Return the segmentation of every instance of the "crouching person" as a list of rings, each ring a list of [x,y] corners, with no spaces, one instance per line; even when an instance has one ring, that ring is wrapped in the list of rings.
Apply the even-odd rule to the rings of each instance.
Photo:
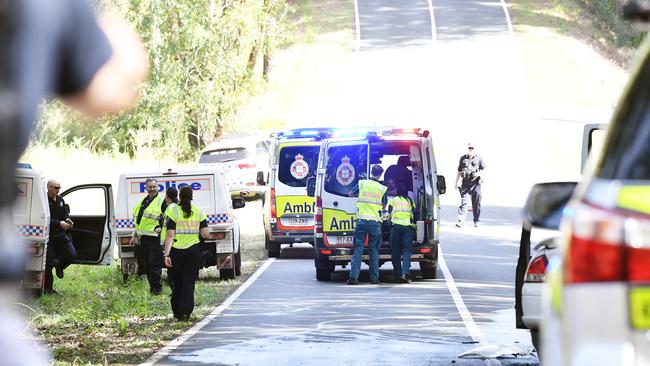
[[[171,275],[173,284],[172,288],[171,305],[174,316],[178,321],[188,321],[194,307],[194,289],[202,261],[199,235],[204,238],[208,238],[207,218],[200,208],[191,204],[193,193],[191,187],[185,186],[179,191],[179,203],[166,211],[167,228],[164,249],[164,260],[166,268],[172,268]]]

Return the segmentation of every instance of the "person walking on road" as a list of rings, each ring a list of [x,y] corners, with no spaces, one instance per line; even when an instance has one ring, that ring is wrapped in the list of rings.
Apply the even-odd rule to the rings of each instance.
[[[202,255],[200,243],[200,237],[207,239],[209,235],[207,217],[199,207],[191,204],[193,197],[193,192],[190,187],[186,186],[180,189],[179,195],[180,199],[178,204],[173,206],[166,211],[167,229],[164,250],[165,267],[172,268],[172,288],[171,305],[174,316],[178,321],[187,321],[193,311],[194,305],[194,291],[202,261]]]
[[[388,210],[391,215],[391,228],[390,232],[391,256],[393,267],[393,274],[396,282],[407,283],[411,282],[410,271],[410,266],[413,243],[414,232],[413,221],[415,205],[413,201],[408,196],[408,191],[403,185],[397,186],[396,197],[391,197],[388,201]]]
[[[163,262],[162,251],[159,235],[161,230],[160,226],[163,212],[164,198],[158,194],[159,188],[156,178],[148,178],[145,182],[145,187],[148,194],[135,205],[132,212],[135,219],[136,229],[131,239],[131,245],[139,244],[138,257],[138,265],[140,269],[139,273],[146,274],[149,282],[151,294],[157,295],[162,292],[161,275]]]
[[[373,165],[371,168],[371,179],[359,180],[359,193],[357,207],[356,223],[353,240],[354,252],[352,257],[349,278],[346,284],[353,285],[359,284],[358,280],[366,235],[368,238],[368,246],[370,274],[370,280],[372,284],[379,284],[379,247],[381,243],[381,235],[382,217],[381,213],[385,199],[387,187],[378,182],[384,170],[380,165]]]
[[[53,280],[52,269],[54,268],[58,278],[64,278],[64,271],[74,260],[77,256],[77,252],[74,246],[69,231],[72,229],[74,222],[70,219],[68,210],[64,200],[59,194],[62,185],[57,180],[49,180],[47,183],[47,191],[50,215],[50,226],[49,241],[47,247],[45,276],[44,279],[44,292],[48,294],[57,293],[53,288]]]
[[[474,226],[478,228],[481,211],[481,188],[482,178],[485,167],[483,159],[475,153],[475,146],[471,141],[468,145],[468,150],[467,154],[462,155],[459,162],[456,178],[456,186],[459,190],[461,198],[461,203],[458,210],[458,220],[456,224],[457,227],[463,227],[468,208],[468,202],[471,198],[473,219]]]

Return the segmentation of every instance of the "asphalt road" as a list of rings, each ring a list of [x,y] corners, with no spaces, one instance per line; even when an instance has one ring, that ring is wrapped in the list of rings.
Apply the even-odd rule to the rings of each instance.
[[[545,178],[565,178],[578,174],[581,125],[559,124],[542,127],[526,95],[516,42],[501,1],[439,0],[359,0],[358,44],[351,65],[350,85],[322,105],[343,107],[348,118],[385,125],[387,119],[432,130],[440,172],[452,183],[458,158],[469,140],[479,141],[479,151],[486,159],[488,173],[484,187],[484,204],[481,227],[454,228],[458,194],[452,189],[442,198],[441,259],[436,280],[417,280],[407,285],[390,283],[390,264],[383,265],[381,285],[346,286],[347,270],[338,268],[333,282],[316,282],[310,248],[285,250],[281,259],[269,261],[229,302],[149,361],[162,364],[263,365],[329,365],[350,364],[373,365],[538,365],[538,361],[530,343],[529,333],[514,328],[514,277],[520,231],[520,207],[531,184]],[[480,347],[486,353],[523,353],[502,358],[459,357]]]

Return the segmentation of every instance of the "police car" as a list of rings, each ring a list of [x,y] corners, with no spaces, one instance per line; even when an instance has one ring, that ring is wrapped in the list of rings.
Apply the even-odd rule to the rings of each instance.
[[[323,141],[319,154],[317,175],[308,183],[308,194],[315,197],[315,212],[314,233],[316,278],[320,281],[329,281],[337,266],[347,266],[351,259],[353,236],[356,220],[358,193],[358,180],[368,178],[371,165],[379,164],[384,167],[383,181],[391,190],[398,180],[408,187],[409,195],[416,204],[417,233],[415,237],[412,258],[412,262],[419,262],[422,278],[436,278],[439,239],[440,209],[439,195],[446,191],[445,178],[437,174],[432,137],[427,130],[392,128],[372,128],[363,130],[348,130],[338,131]],[[382,243],[380,247],[380,265],[390,260],[389,228],[384,224]],[[363,258],[366,262],[369,256],[364,252]]]
[[[203,267],[215,266],[219,269],[221,278],[233,278],[241,273],[240,229],[238,220],[233,213],[233,209],[244,207],[245,203],[242,198],[231,198],[226,186],[223,174],[211,169],[196,169],[157,171],[157,170],[126,173],[120,176],[116,208],[116,229],[120,247],[121,270],[125,280],[131,275],[138,273],[137,250],[129,243],[135,227],[132,209],[146,194],[145,183],[148,178],[154,178],[158,181],[159,191],[163,198],[167,189],[171,187],[179,189],[185,186],[191,187],[193,191],[193,204],[198,206],[207,216],[210,238],[202,242],[203,262]]]
[[[640,50],[640,56],[630,75],[630,80],[610,123],[604,145],[592,169],[578,185],[570,203],[564,211],[560,244],[561,257],[550,261],[542,305],[542,346],[541,361],[546,365],[568,366],[597,365],[619,365],[638,366],[650,364],[650,242],[650,107],[650,39],[646,39]],[[632,1],[633,9],[628,8],[627,14],[646,21],[650,18],[650,3]],[[552,208],[539,201],[534,210],[528,210],[532,218],[541,221]],[[542,194],[551,195],[552,191],[540,188]]]
[[[65,201],[74,225],[70,232],[71,238],[78,255],[73,264],[102,265],[111,265],[113,257],[113,248],[116,241],[116,235],[114,227],[114,212],[112,188],[110,184],[86,184],[72,187],[60,193]],[[45,265],[49,235],[50,215],[45,180],[40,171],[31,168],[30,164],[21,164],[16,171],[17,196],[12,208],[12,212],[17,235],[22,239],[28,253],[25,276],[22,282],[23,287],[30,290],[37,296],[43,294]]]
[[[198,167],[214,167],[225,175],[226,185],[232,196],[248,198],[261,198],[265,193],[265,188],[257,182],[257,172],[261,170],[268,173],[269,149],[270,142],[268,136],[239,136],[241,137],[223,138],[211,143],[203,149],[199,157]]]
[[[286,131],[277,133],[271,147],[270,174],[266,178],[260,170],[259,177],[259,183],[268,185],[267,195],[264,200],[263,216],[265,232],[265,246],[269,257],[275,257],[279,256],[282,244],[291,244],[299,242],[307,242],[313,244],[315,203],[314,197],[307,196],[307,182],[309,178],[315,177],[319,151],[323,139],[331,135],[334,130],[326,128],[306,128]]]

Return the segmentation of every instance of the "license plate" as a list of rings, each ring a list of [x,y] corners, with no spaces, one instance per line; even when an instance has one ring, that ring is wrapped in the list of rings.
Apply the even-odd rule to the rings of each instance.
[[[313,224],[313,218],[281,218],[281,221],[283,225],[292,226],[312,226]]]
[[[632,326],[637,329],[650,329],[650,287],[634,287],[630,289],[629,296],[630,315]]]
[[[329,236],[329,234],[327,238],[329,243],[334,244],[353,244],[353,236],[341,236],[343,235],[337,236]]]

